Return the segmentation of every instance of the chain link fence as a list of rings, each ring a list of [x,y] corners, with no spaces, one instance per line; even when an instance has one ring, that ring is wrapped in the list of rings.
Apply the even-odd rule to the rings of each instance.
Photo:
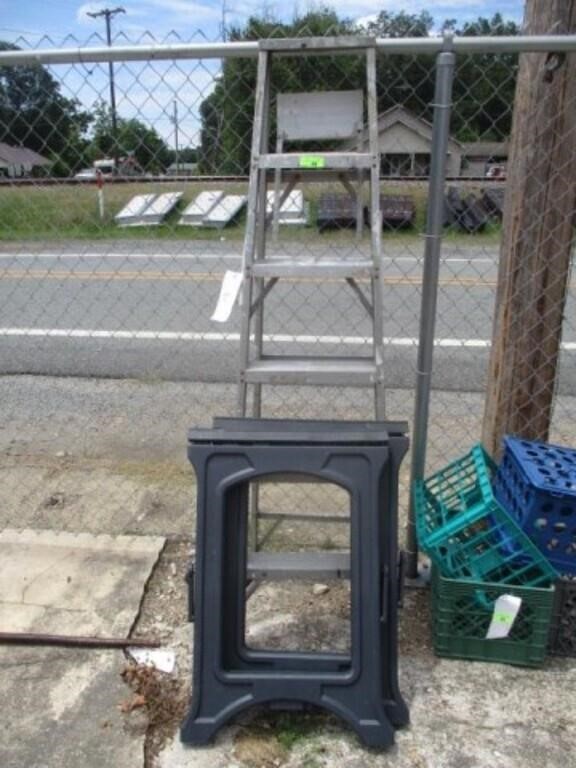
[[[81,49],[68,63],[0,66],[0,361],[2,469],[0,526],[189,536],[194,482],[185,454],[187,428],[236,411],[239,328],[238,308],[224,325],[211,321],[224,271],[239,268],[244,232],[256,70],[254,57],[156,59],[155,45],[206,42],[199,32],[190,39],[116,36],[113,47],[137,44],[148,52],[146,60],[94,61],[82,51],[106,45],[104,39],[15,41],[21,49]],[[438,468],[481,439],[497,291],[505,198],[516,173],[510,159],[518,53],[458,54],[447,166],[448,177],[435,335],[435,367],[428,433],[428,470]],[[381,168],[387,407],[390,418],[413,420],[427,201],[432,145],[434,58],[423,37],[422,53],[378,53],[378,122]],[[289,280],[279,282],[266,301],[265,349],[281,354],[361,355],[371,344],[370,321],[356,295],[343,281]],[[348,187],[333,183],[300,186],[281,214],[279,230],[270,247],[271,255],[368,256],[369,236],[358,231],[355,202]],[[280,417],[373,418],[372,392],[359,388],[274,387],[263,390],[263,415]],[[311,56],[281,59],[273,68],[271,118],[274,136],[277,93],[365,89],[363,64],[359,57]],[[561,331],[550,440],[576,445],[574,352],[576,348],[573,286],[569,275]],[[292,505],[329,511],[334,500],[299,488]],[[275,533],[279,547],[285,534],[298,547],[311,532],[290,524]],[[561,177],[573,165],[574,135],[554,173]],[[324,526],[318,535],[326,548],[338,545],[338,529]],[[253,23],[249,38],[271,35],[271,25]],[[208,192],[217,212],[191,204]],[[409,464],[403,470],[403,509],[408,505]],[[302,27],[300,35],[340,31]],[[535,237],[541,223],[536,216],[526,237]],[[565,194],[574,196],[574,180],[566,180]]]

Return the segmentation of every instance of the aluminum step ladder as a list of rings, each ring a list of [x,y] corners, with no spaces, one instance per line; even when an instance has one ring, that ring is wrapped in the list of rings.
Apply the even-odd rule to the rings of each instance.
[[[381,219],[379,186],[380,164],[378,141],[376,78],[376,40],[368,37],[334,37],[263,40],[259,45],[246,230],[242,259],[244,277],[241,298],[240,363],[238,397],[238,416],[260,418],[262,409],[262,386],[267,385],[297,385],[373,387],[375,419],[385,419],[384,357],[383,352],[383,304],[381,274]],[[264,348],[264,302],[276,284],[283,279],[343,280],[349,285],[371,320],[372,332],[371,355],[362,357],[290,356],[266,354]],[[266,258],[267,237],[276,226],[276,215],[297,184],[307,182],[340,182],[357,200],[357,234],[361,233],[363,222],[362,188],[367,179],[369,188],[370,234],[370,257],[315,258],[303,256],[294,258]],[[278,94],[276,152],[270,152],[270,100],[272,59],[276,56],[294,56],[316,54],[364,56],[366,61],[366,91],[330,91],[301,94]],[[315,152],[284,152],[284,142],[289,141],[292,147],[299,140],[329,140],[343,151]],[[256,489],[251,502],[251,548],[257,551],[259,544],[258,493]],[[274,184],[275,196],[272,216],[267,210],[267,191],[270,184]],[[288,514],[266,513],[265,518],[288,519]],[[251,386],[252,408],[248,414],[248,395]],[[295,518],[319,519],[311,515],[298,514]],[[364,126],[365,112],[368,125]]]

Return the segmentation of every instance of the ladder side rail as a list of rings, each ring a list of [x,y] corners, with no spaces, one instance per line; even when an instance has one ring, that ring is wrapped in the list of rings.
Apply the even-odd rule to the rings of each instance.
[[[274,189],[273,212],[273,221],[272,225],[273,237],[273,242],[277,244],[279,233],[279,224],[281,201],[280,202],[281,177],[281,169],[276,169],[274,175]],[[276,142],[276,154],[283,154],[284,138],[278,126],[278,134]]]
[[[375,408],[376,418],[380,419],[385,417],[385,391],[383,378],[384,372],[383,304],[383,289],[381,269],[382,261],[381,251],[382,243],[382,226],[380,206],[380,179],[376,67],[376,49],[373,47],[366,50],[367,96],[367,109],[369,148],[372,158],[370,173],[371,239],[372,255],[374,266],[374,272],[371,283],[372,295],[372,304],[374,313],[373,328],[373,353],[376,366],[375,397]]]
[[[254,253],[256,245],[256,227],[258,204],[259,179],[260,175],[258,159],[262,150],[267,87],[269,76],[269,55],[268,51],[261,50],[258,56],[255,101],[254,121],[251,152],[251,161],[247,206],[247,215],[246,228],[242,258],[242,271],[244,276],[242,294],[242,314],[240,338],[240,377],[238,397],[238,412],[240,416],[246,417],[247,399],[247,386],[245,378],[245,371],[248,366],[250,357],[250,342],[252,291],[253,285],[251,269],[254,259]]]
[[[267,212],[267,173],[258,168],[256,172],[258,180],[256,222],[256,239],[255,248],[257,261],[265,260],[266,244]],[[259,87],[262,91],[262,117],[260,125],[260,135],[258,149],[259,155],[267,152],[269,147],[270,112],[270,102],[272,55],[268,53],[268,59],[264,79]],[[250,278],[254,280],[257,297],[257,302],[254,323],[254,341],[256,358],[261,358],[263,351],[264,313],[264,298],[268,291],[265,291],[265,281],[261,278],[254,278],[251,272]],[[253,416],[257,418],[261,416],[261,384],[255,384],[253,395]]]

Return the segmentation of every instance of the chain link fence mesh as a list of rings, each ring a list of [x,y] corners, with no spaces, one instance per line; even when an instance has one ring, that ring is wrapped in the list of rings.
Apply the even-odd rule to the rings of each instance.
[[[211,321],[224,271],[239,267],[245,224],[243,208],[223,227],[187,225],[186,208],[203,192],[242,196],[247,192],[256,62],[249,58],[148,60],[84,64],[0,67],[0,312],[2,443],[1,526],[190,536],[194,481],[185,457],[186,429],[235,412],[239,330],[238,308],[225,325]],[[435,367],[428,439],[428,470],[434,470],[468,449],[481,435],[494,312],[505,192],[513,170],[508,164],[518,57],[511,54],[460,55],[457,59],[436,332]],[[378,55],[378,104],[381,165],[387,406],[390,418],[413,420],[434,80],[434,57],[425,55]],[[354,293],[342,281],[282,280],[266,300],[265,349],[282,354],[362,355],[371,343],[370,321]],[[369,236],[357,237],[353,200],[341,184],[307,184],[269,250],[276,255],[369,255]],[[277,387],[264,387],[263,415],[281,417],[372,418],[372,391],[349,388]],[[363,63],[359,57],[308,56],[282,59],[272,69],[272,134],[278,92],[364,89]],[[574,302],[571,282],[565,306],[551,440],[574,445]],[[133,199],[177,193],[169,210],[157,203],[157,219],[118,216]],[[86,40],[18,39],[21,49],[104,46],[106,41],[95,34]],[[116,35],[113,45],[204,42],[200,31],[190,38]],[[331,506],[299,489],[293,506]],[[253,24],[252,38],[271,34],[270,24]],[[407,506],[409,462],[403,470],[403,509]],[[318,535],[332,546],[338,535],[324,528]],[[116,113],[110,107],[111,73],[114,79]],[[293,543],[302,526],[287,527]]]

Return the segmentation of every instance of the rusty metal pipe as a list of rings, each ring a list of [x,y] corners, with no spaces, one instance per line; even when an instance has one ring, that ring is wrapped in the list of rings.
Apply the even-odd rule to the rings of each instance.
[[[88,636],[75,636],[11,632],[0,632],[0,644],[46,646],[80,647],[89,648],[121,648],[134,647],[157,648],[162,644],[158,641],[150,639],[128,638],[111,638]]]

